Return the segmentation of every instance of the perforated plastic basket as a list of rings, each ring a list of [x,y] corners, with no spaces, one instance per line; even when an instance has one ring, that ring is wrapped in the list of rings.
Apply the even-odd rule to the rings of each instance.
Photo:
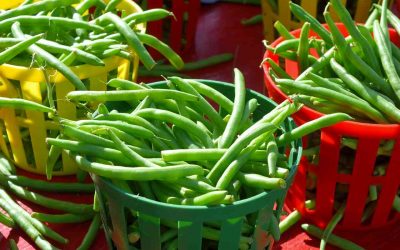
[[[326,225],[332,216],[334,209],[335,193],[339,185],[347,187],[348,191],[344,216],[338,228],[344,229],[359,230],[376,228],[399,221],[400,213],[393,211],[392,205],[400,185],[400,125],[396,124],[386,125],[346,121],[321,129],[319,159],[318,165],[312,164],[305,159],[301,161],[297,175],[288,196],[287,202],[289,206],[301,211],[305,218],[322,227]],[[351,173],[339,173],[339,159],[345,155],[340,149],[342,137],[355,139],[359,142],[354,155],[354,162]],[[378,146],[382,140],[393,140],[394,144],[389,163],[386,169],[386,174],[382,176],[375,176]],[[268,73],[269,66],[266,62],[263,66],[265,83],[270,97],[275,101],[279,103],[288,98],[275,84]],[[366,207],[370,185],[377,185],[380,189],[374,212],[368,222],[362,222],[362,217]],[[312,181],[309,176],[315,176],[316,180],[316,206],[315,210],[307,210],[304,206],[306,195],[307,182]],[[324,115],[307,107],[303,108],[292,116],[298,125],[315,119]],[[297,62],[286,60],[285,62],[287,71],[294,77],[298,74]],[[394,30],[390,30],[391,40],[398,45],[400,41],[398,36]],[[278,56],[266,51],[265,58],[269,57],[278,62]],[[344,25],[336,24],[344,35],[348,35]],[[275,46],[284,40],[280,38],[271,45]],[[296,30],[291,33],[298,38],[300,30]]]
[[[290,0],[261,0],[263,17],[264,35],[266,40],[270,42],[274,41],[278,35],[274,28],[274,23],[278,20],[284,24],[289,30],[292,30],[300,28],[302,24],[297,19],[292,16],[289,6]],[[381,2],[381,0],[350,0],[352,1],[342,0],[343,3],[347,6],[351,13],[353,18],[356,22],[363,23],[367,19],[369,10],[374,2]],[[328,0],[298,0],[292,2],[298,4],[314,17],[316,17],[319,13],[321,16]],[[332,13],[332,17],[335,21],[339,21],[334,11]],[[389,1],[389,6],[392,6],[393,0]]]
[[[274,241],[269,233],[272,215],[279,219],[287,189],[276,190],[262,193],[250,198],[236,202],[231,205],[211,206],[189,206],[166,204],[125,192],[117,187],[109,180],[98,176],[92,175],[100,202],[100,210],[106,235],[110,249],[133,249],[128,240],[127,231],[127,218],[131,217],[130,211],[138,212],[138,228],[140,235],[141,249],[162,249],[160,237],[160,226],[166,220],[176,224],[178,228],[178,249],[202,249],[202,230],[205,223],[221,223],[218,245],[218,249],[225,250],[238,249],[242,222],[247,215],[256,214],[258,219],[252,234],[253,243],[250,249],[265,249],[266,245],[270,250]],[[291,167],[287,182],[289,187],[296,171],[301,155],[301,141],[297,140],[291,144],[289,156],[289,163]],[[258,110],[254,115],[257,120],[277,105],[261,94],[248,90],[247,98],[256,98],[260,104]],[[233,100],[234,88],[232,84],[214,81],[204,80],[204,83],[220,91]],[[291,119],[286,119],[283,130],[290,130],[295,125]],[[153,84],[152,87],[165,87],[165,82]]]
[[[27,111],[23,112],[12,109],[2,108],[0,111],[0,123],[1,127],[0,148],[5,155],[14,161],[17,166],[31,172],[45,174],[45,169],[48,153],[48,148],[45,141],[46,137],[57,132],[58,128],[56,124],[43,113],[35,111]],[[31,68],[6,64],[0,65],[0,96],[15,98],[22,98],[43,104],[46,94],[44,86],[46,81],[45,76],[42,70],[38,68]],[[87,88],[91,90],[105,90],[107,81],[114,75],[118,78],[135,80],[136,78],[139,61],[136,55],[132,54],[132,60],[124,59],[120,57],[111,57],[104,60],[105,66],[80,65],[71,67],[72,71],[83,81],[87,84]],[[83,115],[78,113],[74,104],[66,101],[65,97],[68,92],[74,90],[74,86],[61,74],[54,70],[49,69],[48,74],[55,87],[55,93],[54,100],[56,101],[57,113],[62,117],[70,119],[81,119]],[[75,173],[77,169],[76,165],[68,156],[63,154],[62,157],[62,169],[54,171],[54,175],[67,175]],[[129,13],[141,11],[140,7],[135,3],[129,0],[124,0],[116,7]],[[12,8],[11,1],[0,1],[0,9]],[[144,33],[145,30],[145,24],[140,27]],[[8,138],[7,142],[4,138]]]

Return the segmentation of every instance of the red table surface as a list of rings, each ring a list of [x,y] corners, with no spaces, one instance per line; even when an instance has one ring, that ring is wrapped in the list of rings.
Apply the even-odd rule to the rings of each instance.
[[[259,67],[264,51],[262,43],[263,37],[261,24],[247,27],[241,25],[240,21],[244,18],[248,18],[261,12],[260,7],[248,5],[224,3],[216,4],[202,6],[193,50],[183,56],[186,61],[202,59],[215,54],[224,53],[232,53],[236,56],[233,61],[209,68],[188,73],[192,78],[211,79],[232,82],[233,78],[233,68],[237,67],[242,71],[246,79],[247,87],[264,93],[263,72]],[[367,249],[400,249],[400,224],[389,227],[367,232],[338,232],[338,234],[352,240]],[[319,240],[305,234],[298,224],[282,235],[280,241],[274,244],[273,249],[319,249]],[[86,232],[90,222],[77,224],[50,225],[54,230],[70,240],[69,244],[63,246],[55,245],[63,249],[77,249]],[[18,244],[19,249],[35,249],[33,242],[19,229],[11,230],[4,226],[0,225],[0,249],[8,249],[8,239],[14,239]],[[92,199],[92,195],[84,195],[72,194],[66,195],[45,193],[51,196],[77,202],[89,203]],[[107,249],[104,233],[100,231],[91,249]],[[17,199],[28,211],[57,212],[43,209],[42,207]],[[54,180],[70,181],[74,178],[59,177]],[[143,78],[139,80],[147,82],[160,79]],[[24,175],[34,176],[21,171]],[[330,246],[326,249],[336,249]]]

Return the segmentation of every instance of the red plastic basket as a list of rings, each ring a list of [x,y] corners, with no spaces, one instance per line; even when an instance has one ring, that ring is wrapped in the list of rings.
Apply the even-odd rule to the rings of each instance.
[[[396,222],[400,218],[400,214],[392,210],[393,200],[400,186],[400,125],[395,124],[385,125],[346,121],[321,130],[319,160],[318,165],[313,165],[303,157],[296,177],[287,197],[287,203],[290,208],[294,208],[300,211],[305,219],[321,227],[325,226],[334,213],[334,201],[336,185],[341,184],[349,185],[344,216],[337,229],[365,230],[379,227]],[[338,169],[340,153],[340,145],[342,137],[358,139],[358,145],[355,154],[353,169],[351,174],[338,173]],[[373,174],[379,143],[383,140],[394,140],[395,142],[385,176],[374,176]],[[377,185],[381,188],[374,213],[368,224],[360,223],[367,199],[370,185]],[[269,66],[267,62],[263,65],[265,82],[270,98],[279,103],[288,98],[276,85],[268,74]],[[316,205],[314,210],[305,209],[307,174],[316,174],[316,191],[315,195]],[[292,116],[298,125],[315,119],[322,116],[323,114],[304,106],[300,111]],[[293,76],[298,76],[297,63],[286,59],[285,63],[288,73]],[[390,34],[392,42],[399,44],[400,40],[396,32],[391,29]],[[278,63],[278,56],[268,51],[263,58],[269,57]],[[336,24],[344,35],[348,35],[344,25]],[[270,45],[274,47],[284,39],[280,38]],[[300,29],[290,33],[299,38]],[[312,32],[310,36],[316,36]]]
[[[175,18],[171,17],[163,20],[148,23],[147,28],[147,32],[152,35],[153,35],[167,43],[173,50],[180,54],[184,53],[192,48],[195,37],[196,29],[200,8],[200,0],[176,0],[172,1],[160,0],[147,1],[147,9],[158,8],[164,8],[174,13]],[[167,32],[165,28],[165,27],[167,27]]]

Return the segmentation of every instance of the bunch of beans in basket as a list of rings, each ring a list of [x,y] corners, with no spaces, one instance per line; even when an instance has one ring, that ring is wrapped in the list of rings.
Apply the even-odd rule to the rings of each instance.
[[[78,164],[81,169],[97,175],[111,179],[113,183],[126,192],[161,202],[180,205],[228,205],[268,190],[286,188],[286,178],[289,172],[285,150],[286,145],[310,132],[315,131],[328,124],[351,119],[348,115],[341,113],[332,114],[287,132],[280,133],[280,124],[300,107],[297,102],[286,101],[272,110],[257,121],[253,121],[252,114],[257,108],[257,99],[246,100],[246,91],[244,78],[240,71],[235,69],[233,102],[220,92],[198,81],[176,77],[169,77],[167,81],[168,88],[161,89],[118,79],[111,80],[108,85],[118,89],[105,92],[87,91],[74,91],[69,93],[67,97],[70,101],[77,103],[103,102],[92,115],[92,119],[76,121],[61,119],[62,129],[61,138],[47,138],[47,144],[64,149]],[[241,245],[244,249],[250,247],[255,218],[246,218],[241,239]],[[176,243],[176,235],[168,236],[175,225],[162,220],[163,230],[162,238],[166,246]],[[129,238],[132,244],[140,240],[137,230],[137,218],[133,210],[129,220]],[[208,225],[203,230],[202,238],[212,241],[218,241],[218,225]],[[112,108],[114,102],[125,102],[130,108],[123,111]],[[275,221],[274,237],[279,238],[278,222]],[[221,108],[218,112],[207,100],[211,100]]]
[[[297,62],[299,75],[295,77],[287,73],[292,71],[270,57],[266,59],[270,69],[270,76],[282,92],[287,95],[295,98],[311,109],[327,114],[338,112],[347,113],[362,123],[395,124],[400,122],[400,48],[390,40],[388,23],[400,34],[400,20],[387,7],[389,2],[384,0],[382,6],[376,4],[365,24],[356,24],[343,4],[337,0],[331,0],[326,6],[324,13],[325,26],[295,3],[290,3],[290,8],[293,14],[300,20],[305,22],[301,29],[299,38],[294,37],[281,23],[277,22],[275,26],[284,40],[275,47],[266,44],[267,49],[279,57]],[[339,173],[351,173],[358,141],[351,138],[342,138],[341,150],[339,164]],[[377,155],[374,175],[385,175],[385,170],[389,162],[394,141],[382,140]],[[339,185],[336,191],[335,202],[337,202],[337,211],[325,231],[324,241],[343,216],[345,199],[348,191],[345,185]],[[317,163],[320,141],[320,134],[314,134],[309,137],[309,148],[303,152],[311,163]],[[372,213],[379,190],[378,186],[370,186],[369,193],[369,201],[362,220],[366,221]],[[349,35],[343,34],[338,25],[333,22],[329,8],[333,9],[347,31]],[[313,199],[315,190],[315,177],[309,175],[308,192],[308,198]],[[400,198],[396,195],[393,205],[393,210],[400,211]],[[321,247],[325,247],[326,242],[322,242]]]
[[[16,8],[0,12],[0,65],[5,64],[28,67],[36,67],[42,69],[48,81],[40,84],[43,97],[43,105],[38,103],[22,99],[23,95],[18,91],[18,98],[10,98],[0,97],[0,108],[14,109],[23,115],[25,110],[30,110],[47,113],[49,117],[58,117],[56,100],[53,98],[55,90],[52,79],[53,73],[57,70],[61,74],[78,89],[82,91],[88,89],[89,81],[81,80],[76,72],[72,70],[72,66],[89,65],[104,67],[106,59],[115,56],[131,60],[134,56],[138,56],[140,60],[147,69],[152,69],[156,63],[147,52],[146,45],[154,48],[167,58],[172,66],[179,69],[183,67],[183,60],[165,44],[154,37],[143,33],[143,23],[158,20],[172,15],[172,13],[162,9],[157,9],[129,14],[115,8],[122,1],[62,0],[49,0],[35,1],[27,0]],[[26,232],[40,249],[53,249],[52,243],[47,242],[46,237],[64,245],[68,240],[47,227],[43,222],[58,223],[72,223],[94,219],[88,235],[82,243],[82,249],[88,248],[100,224],[99,217],[90,204],[80,204],[53,199],[39,194],[35,191],[73,192],[77,193],[94,192],[93,184],[71,183],[60,183],[35,180],[17,175],[12,162],[1,155],[0,168],[0,206],[6,213],[0,212],[1,223],[12,228],[18,226]],[[30,215],[7,194],[6,190],[21,198],[37,204],[43,207],[65,212],[66,214],[51,214],[35,213]],[[59,157],[61,153],[50,150],[49,158],[53,164],[47,165],[50,179],[52,170],[61,161]],[[26,146],[30,144],[29,130],[25,129],[21,132]],[[12,143],[7,132],[3,131],[4,141],[8,143]],[[9,80],[19,91],[20,81]],[[27,150],[28,157],[33,157],[33,153]],[[115,78],[113,74],[108,78]]]

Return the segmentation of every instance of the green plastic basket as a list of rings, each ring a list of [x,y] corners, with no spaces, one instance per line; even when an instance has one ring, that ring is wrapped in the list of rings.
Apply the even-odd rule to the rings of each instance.
[[[291,144],[288,150],[290,171],[287,181],[287,188],[261,193],[253,197],[235,202],[231,205],[209,206],[190,206],[166,204],[125,192],[114,185],[107,179],[92,174],[99,200],[101,215],[108,244],[110,249],[137,249],[128,242],[127,218],[132,216],[131,211],[137,212],[138,227],[141,249],[147,250],[164,249],[161,243],[160,234],[160,225],[167,221],[175,223],[178,230],[178,249],[183,250],[207,249],[203,244],[202,236],[203,224],[220,223],[220,231],[217,249],[222,250],[239,249],[242,223],[245,217],[251,214],[257,217],[251,237],[252,241],[251,249],[260,249],[271,248],[274,240],[270,233],[272,215],[279,220],[286,194],[296,172],[302,151],[301,140],[297,140]],[[247,98],[257,98],[260,105],[253,117],[257,120],[277,105],[265,96],[247,89]],[[228,83],[208,80],[198,80],[222,92],[229,98],[233,99],[233,85]],[[287,119],[282,126],[282,130],[287,131],[295,127],[293,119]],[[165,81],[150,84],[154,88],[166,88]]]

